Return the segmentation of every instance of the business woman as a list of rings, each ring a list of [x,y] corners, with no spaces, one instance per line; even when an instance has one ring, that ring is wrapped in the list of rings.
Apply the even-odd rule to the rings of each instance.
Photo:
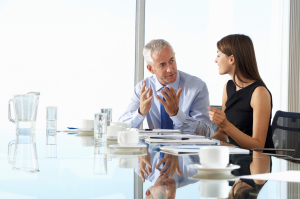
[[[250,38],[245,35],[236,34],[232,35],[228,35],[217,42],[217,56],[215,60],[219,67],[219,74],[222,75],[229,74],[232,80],[229,80],[225,85],[223,90],[222,105],[222,111],[212,107],[208,107],[210,111],[209,116],[212,122],[219,126],[219,130],[211,136],[212,138],[220,140],[222,145],[222,143],[228,143],[248,149],[257,148],[274,148],[272,137],[271,125],[272,97],[270,92],[259,75],[253,44]]]

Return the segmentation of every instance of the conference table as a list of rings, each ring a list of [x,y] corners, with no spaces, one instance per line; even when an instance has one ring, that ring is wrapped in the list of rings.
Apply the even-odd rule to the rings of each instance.
[[[0,130],[0,198],[34,199],[39,198],[46,199],[63,198],[122,199],[145,198],[147,190],[151,190],[153,195],[160,192],[168,194],[172,192],[175,198],[242,198],[281,199],[300,198],[300,183],[278,180],[244,179],[237,176],[282,172],[292,170],[300,170],[298,162],[293,162],[280,158],[265,155],[259,152],[255,152],[248,154],[230,154],[230,161],[231,165],[237,165],[241,168],[232,170],[228,178],[221,178],[216,175],[199,176],[196,169],[192,165],[200,164],[198,155],[169,155],[179,161],[181,177],[175,172],[173,177],[175,185],[156,182],[159,177],[159,170],[154,169],[155,165],[159,160],[160,154],[158,145],[149,144],[142,150],[137,150],[123,152],[108,145],[117,144],[115,140],[110,140],[105,144],[95,144],[93,136],[63,133],[57,133],[57,157],[47,157],[49,148],[46,144],[46,130],[36,130],[35,135],[38,172],[28,172],[12,169],[12,165],[8,161],[8,143],[16,138],[15,130]],[[140,162],[142,158],[150,158],[152,162],[153,175],[145,176],[145,182],[143,183],[140,176]],[[139,141],[143,144],[143,140]]]

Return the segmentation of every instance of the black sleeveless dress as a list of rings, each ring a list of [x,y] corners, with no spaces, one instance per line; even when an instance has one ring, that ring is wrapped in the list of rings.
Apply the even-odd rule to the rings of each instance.
[[[271,97],[271,108],[269,124],[265,145],[265,148],[274,148],[272,137],[271,116],[272,118],[272,96],[270,92],[266,87],[261,81],[257,81],[242,89],[235,91],[235,85],[233,81],[229,80],[227,84],[227,101],[225,105],[226,106],[225,113],[228,121],[231,123],[241,131],[248,135],[252,137],[253,131],[253,110],[250,104],[252,95],[254,91],[257,87],[262,86],[266,88],[269,92]],[[229,135],[228,137],[230,143],[239,146]]]

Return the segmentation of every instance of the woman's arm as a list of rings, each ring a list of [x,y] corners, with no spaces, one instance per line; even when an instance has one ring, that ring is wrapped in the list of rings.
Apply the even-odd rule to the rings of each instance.
[[[218,131],[214,133],[211,137],[211,138],[215,139],[225,142],[229,141],[228,140],[228,136],[226,132],[221,128],[219,127]],[[227,89],[227,82],[224,86],[223,90],[222,101],[222,112],[224,112],[226,107],[225,106],[227,99],[227,92],[226,87]]]
[[[241,131],[228,121],[224,112],[223,112],[209,106],[210,112],[210,116],[211,120],[219,126],[242,147],[247,149],[258,148],[263,148],[265,144],[267,134],[269,125],[270,114],[271,108],[271,97],[268,91],[265,87],[260,86],[255,89],[252,95],[250,104],[253,109],[253,133],[252,137],[247,135]]]

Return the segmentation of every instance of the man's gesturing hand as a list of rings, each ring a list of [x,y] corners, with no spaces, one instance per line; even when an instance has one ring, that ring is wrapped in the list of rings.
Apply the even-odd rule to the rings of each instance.
[[[166,111],[170,116],[174,116],[177,115],[179,107],[179,101],[182,90],[182,88],[178,89],[177,94],[175,91],[171,86],[169,89],[166,87],[164,87],[164,91],[162,90],[160,91],[163,96],[164,97],[166,101],[162,100],[159,95],[157,95],[157,99],[162,103]]]
[[[148,88],[145,90],[146,85],[146,81],[144,81],[142,87],[140,91],[141,96],[140,97],[140,103],[139,112],[141,115],[145,115],[148,114],[149,111],[151,107],[152,93],[153,93],[152,89]],[[147,94],[148,92],[148,96],[147,98]]]

